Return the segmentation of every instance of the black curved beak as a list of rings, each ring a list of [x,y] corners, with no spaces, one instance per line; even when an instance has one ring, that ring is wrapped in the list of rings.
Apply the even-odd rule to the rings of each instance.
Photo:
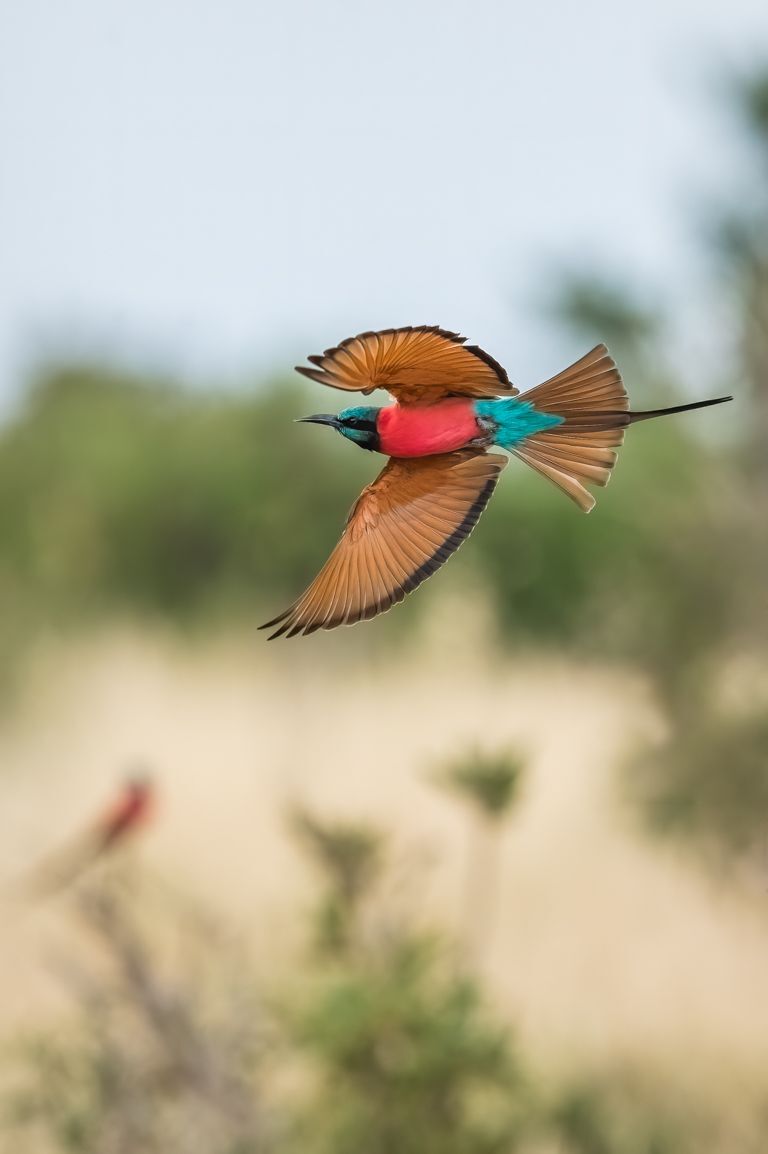
[[[337,429],[341,426],[337,416],[333,414],[317,414],[297,419],[297,423],[316,423],[330,426]]]

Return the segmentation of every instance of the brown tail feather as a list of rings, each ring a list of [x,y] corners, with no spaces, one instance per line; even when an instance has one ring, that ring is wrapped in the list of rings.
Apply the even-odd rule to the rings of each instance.
[[[636,422],[722,403],[733,398],[724,397],[642,412],[631,412],[625,388],[619,372],[605,345],[600,344],[574,364],[526,393],[524,399],[531,402],[537,410],[564,418],[563,423],[527,438],[513,450],[517,456],[557,485],[587,513],[594,507],[595,499],[583,484],[607,485],[617,458],[616,449],[622,444],[626,427]]]
[[[630,412],[630,423],[636,423],[645,420],[667,415],[704,408],[731,401],[733,397],[730,395],[722,397],[704,400],[660,409],[634,412]]]

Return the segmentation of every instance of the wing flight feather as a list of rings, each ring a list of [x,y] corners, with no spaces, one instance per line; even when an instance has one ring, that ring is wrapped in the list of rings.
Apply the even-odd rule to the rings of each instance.
[[[463,449],[454,453],[411,459],[390,459],[376,480],[364,489],[352,509],[338,544],[308,589],[291,607],[261,628],[276,627],[270,638],[310,633],[368,619],[391,608],[437,570],[451,556],[471,532],[489,500],[508,457]]]
[[[367,394],[378,388],[387,389],[402,405],[428,405],[448,396],[490,397],[517,394],[518,390],[511,384],[503,367],[479,347],[465,343],[465,338],[436,326],[418,326],[361,333],[318,355],[307,357],[313,367],[297,366],[297,371],[317,382],[342,390]]]

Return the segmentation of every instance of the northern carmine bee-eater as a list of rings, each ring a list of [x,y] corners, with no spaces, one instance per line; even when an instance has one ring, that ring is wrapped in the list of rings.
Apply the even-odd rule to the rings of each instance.
[[[375,481],[364,489],[351,510],[342,535],[330,558],[302,596],[293,605],[261,628],[277,627],[270,637],[303,635],[374,617],[392,607],[437,570],[469,535],[486,505],[509,458],[489,450],[497,447],[511,452],[556,484],[586,513],[596,504],[584,484],[607,484],[628,425],[639,421],[708,406],[732,399],[724,397],[649,411],[632,411],[619,371],[604,345],[598,345],[575,364],[520,396],[499,362],[458,335],[431,325],[362,333],[309,360],[314,367],[297,367],[297,371],[323,385],[367,395],[379,387],[388,391],[396,402],[386,407],[354,406],[335,414],[318,414],[302,420],[331,426],[359,447],[387,455],[389,460]]]
[[[118,795],[95,820],[92,825],[66,846],[61,847],[35,869],[24,888],[37,895],[48,894],[74,882],[91,864],[109,852],[144,826],[152,815],[155,803],[155,793],[151,780],[144,775],[134,774],[126,780]]]

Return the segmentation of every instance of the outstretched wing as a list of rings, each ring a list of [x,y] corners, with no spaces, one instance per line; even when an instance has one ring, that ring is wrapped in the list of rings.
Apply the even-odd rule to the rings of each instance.
[[[331,556],[304,594],[287,610],[261,628],[277,627],[270,639],[283,635],[292,636],[368,619],[388,610],[438,569],[469,535],[487,504],[508,457],[464,450],[454,453],[411,459],[391,458],[376,480],[364,489],[350,513],[343,533]]]
[[[466,338],[434,326],[418,326],[363,333],[342,342],[339,346],[326,350],[323,355],[308,357],[315,368],[297,366],[297,371],[318,382],[342,390],[369,393],[378,388],[387,389],[402,405],[430,404],[447,396],[493,397],[501,394],[514,396],[518,391],[509,381],[505,370],[492,357],[476,346],[464,344]]]

